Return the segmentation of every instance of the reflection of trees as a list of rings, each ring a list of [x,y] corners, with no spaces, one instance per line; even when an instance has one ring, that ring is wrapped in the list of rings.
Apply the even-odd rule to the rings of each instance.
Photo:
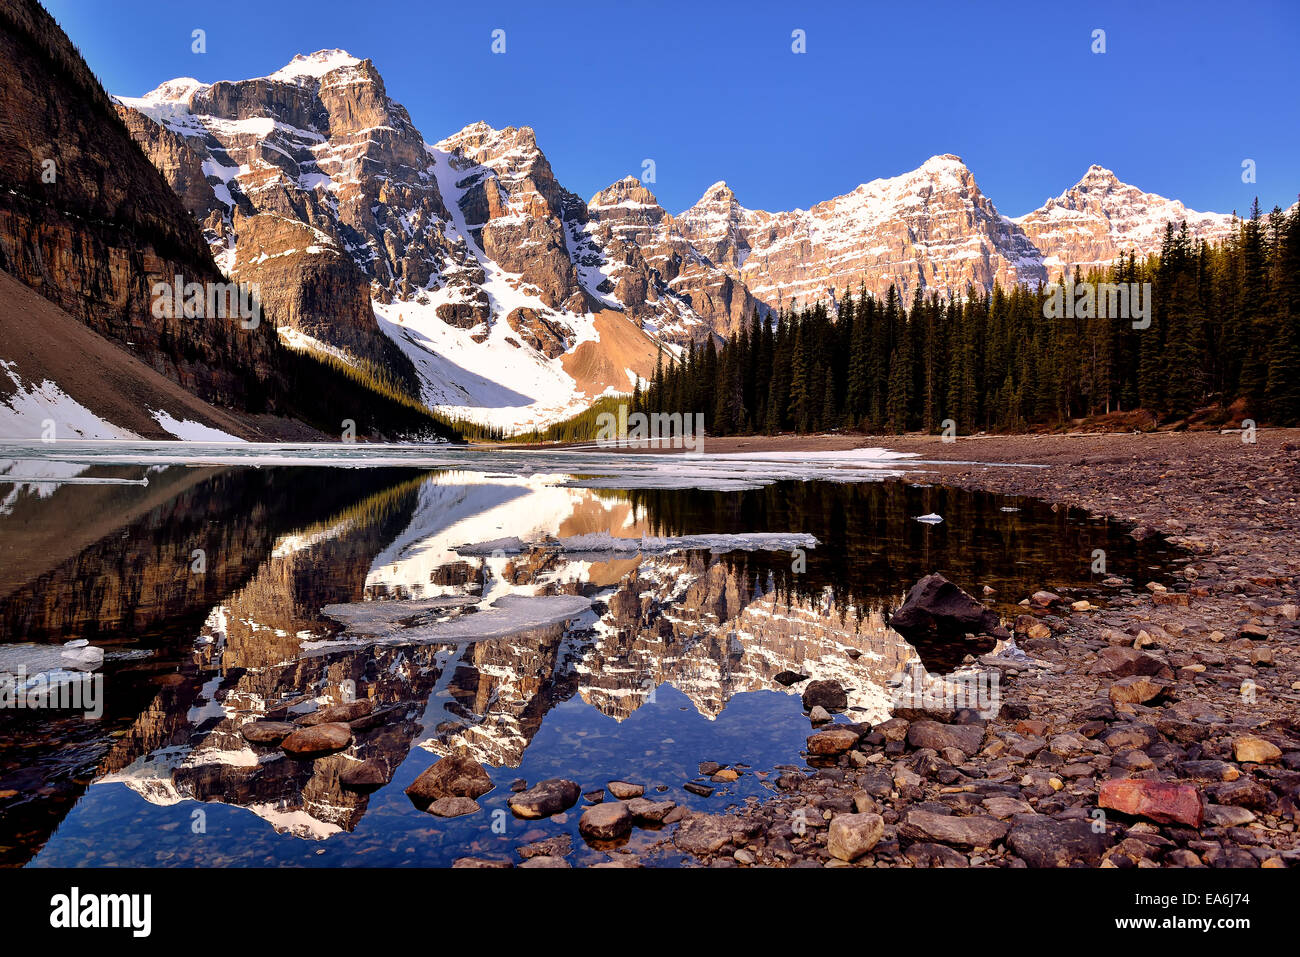
[[[810,533],[821,542],[808,552],[806,572],[792,575],[789,554],[757,552],[727,559],[765,581],[770,573],[778,589],[804,597],[818,596],[829,585],[842,607],[850,603],[895,605],[910,586],[924,575],[939,571],[972,593],[985,584],[997,589],[999,600],[1012,602],[1047,583],[1057,587],[1089,584],[1093,548],[1105,548],[1111,573],[1134,576],[1151,561],[1159,544],[1153,541],[1137,543],[1117,525],[1067,508],[1056,509],[1041,502],[940,486],[916,487],[897,480],[871,483],[781,482],[757,489],[734,492],[650,489],[603,493],[628,499],[655,534],[737,533],[757,530]],[[914,521],[915,516],[933,512],[945,517],[943,524],[929,525]],[[1007,505],[1020,508],[1015,513],[1000,510]]]

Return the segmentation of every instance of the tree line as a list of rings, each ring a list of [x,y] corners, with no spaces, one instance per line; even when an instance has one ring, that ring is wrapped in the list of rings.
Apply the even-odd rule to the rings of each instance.
[[[1167,224],[1160,252],[1143,259],[1128,253],[1105,269],[1065,271],[1045,286],[1001,288],[948,297],[919,290],[908,304],[892,286],[884,297],[848,290],[831,308],[822,303],[761,318],[759,314],[720,345],[711,336],[672,359],[662,353],[651,380],[632,393],[633,412],[704,412],[707,430],[714,435],[861,429],[874,432],[1009,431],[1058,426],[1075,419],[1143,410],[1166,424],[1198,412],[1210,422],[1227,422],[1233,413],[1280,425],[1300,423],[1300,206],[1261,216],[1257,200],[1248,219],[1238,220],[1234,234],[1216,245],[1189,237],[1186,225]],[[1102,296],[1061,307],[1060,294],[1102,288]],[[1135,294],[1123,309],[1101,284]]]

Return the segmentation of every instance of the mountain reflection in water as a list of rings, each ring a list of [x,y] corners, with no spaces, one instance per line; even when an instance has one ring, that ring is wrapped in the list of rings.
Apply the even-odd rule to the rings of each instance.
[[[913,648],[884,623],[915,579],[939,570],[972,592],[987,584],[1010,603],[1039,586],[1088,585],[1093,549],[1105,548],[1111,573],[1144,576],[1164,560],[1159,542],[1136,543],[1118,528],[1064,509],[977,493],[891,481],[855,484],[792,481],[744,491],[663,490],[597,491],[566,486],[564,475],[523,477],[461,470],[164,467],[149,470],[149,485],[71,485],[21,489],[0,508],[0,654],[84,637],[105,650],[105,714],[95,722],[62,711],[0,710],[0,864],[446,864],[469,853],[508,856],[520,842],[576,830],[577,813],[541,822],[518,822],[503,810],[511,781],[564,775],[591,791],[618,777],[664,787],[663,798],[712,810],[763,793],[766,771],[797,759],[807,728],[797,690],[776,679],[784,671],[837,680],[849,691],[850,720],[882,720],[902,674],[951,673],[971,648]],[[258,719],[292,720],[323,706],[357,699],[372,705],[345,751],[306,762],[246,741],[240,729]],[[401,792],[435,757],[463,752],[484,763],[497,786],[476,815],[445,821],[416,810]],[[745,535],[762,532],[811,534],[819,544],[806,550],[572,551],[553,542],[587,536]],[[478,640],[438,640],[438,625],[463,619],[458,635],[538,596],[567,596],[564,615]],[[753,768],[706,799],[680,789],[705,759]],[[384,784],[371,793],[347,788],[339,776],[368,761]],[[397,606],[382,640],[353,622]],[[139,469],[104,466],[91,471],[104,477],[139,477]],[[514,537],[533,547],[463,549]],[[945,516],[941,526],[913,521],[930,511]]]

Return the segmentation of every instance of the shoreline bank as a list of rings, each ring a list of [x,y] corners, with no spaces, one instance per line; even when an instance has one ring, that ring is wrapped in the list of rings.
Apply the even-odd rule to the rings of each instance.
[[[841,436],[714,440],[709,451],[833,451],[878,446],[932,460],[988,460],[989,464],[909,469],[903,478],[1038,498],[1133,524],[1135,536],[1161,534],[1191,554],[1179,583],[1166,589],[1131,580],[1094,604],[1074,605],[1074,594],[1029,604],[1010,625],[1029,662],[1001,668],[1002,710],[988,721],[964,712],[900,712],[882,725],[809,724],[809,766],[774,769],[770,797],[733,812],[690,816],[665,842],[711,866],[1158,866],[1279,867],[1300,865],[1296,810],[1300,795],[1300,628],[1296,621],[1300,570],[1300,430],[1261,431],[1252,445],[1237,436],[1206,432],[1081,436],[982,436],[946,443],[937,437]],[[1047,466],[1031,470],[992,467],[998,460]],[[980,582],[956,583],[978,597]]]

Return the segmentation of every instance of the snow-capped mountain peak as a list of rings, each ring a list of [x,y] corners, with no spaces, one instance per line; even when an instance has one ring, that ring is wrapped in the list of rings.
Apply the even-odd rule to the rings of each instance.
[[[1122,184],[1108,168],[1091,166],[1078,183],[1031,214],[1014,220],[1002,216],[958,154],[938,153],[911,170],[867,182],[807,209],[771,212],[743,207],[725,179],[711,184],[692,207],[670,216],[647,184],[629,174],[584,201],[560,184],[532,128],[472,123],[440,140],[426,140],[400,104],[390,98],[372,62],[336,48],[300,55],[268,77],[206,84],[189,77],[165,82],[141,98],[119,98],[132,132],[199,220],[223,270],[273,290],[268,307],[287,342],[352,361],[387,364],[429,403],[453,414],[520,427],[571,413],[604,390],[626,391],[635,377],[650,373],[660,342],[675,347],[710,334],[728,336],[759,311],[822,300],[861,286],[881,296],[893,285],[906,300],[922,289],[947,293],[1046,279],[1049,266],[1112,261],[1121,249],[1157,249],[1165,221],[1187,219],[1195,234],[1220,235],[1230,217],[1190,212],[1180,203]]]
[[[192,77],[180,77],[164,82],[138,99],[155,103],[179,103],[188,102],[195,92],[210,86]]]
[[[1076,189],[1099,186],[1112,186],[1119,185],[1118,177],[1112,170],[1097,164],[1092,164],[1076,185]]]
[[[298,54],[287,64],[279,70],[267,76],[266,79],[294,82],[303,79],[319,79],[328,73],[340,68],[359,65],[361,60],[340,49],[327,49],[317,51],[311,54]]]
[[[1221,239],[1233,229],[1233,216],[1224,214],[1203,213],[1188,209],[1182,202],[1144,191],[1120,180],[1112,170],[1092,164],[1077,184],[1056,197],[1047,200],[1043,206],[1014,220],[1042,252],[1045,266],[1099,267],[1114,261],[1123,252],[1149,253],[1159,249],[1167,223],[1186,223],[1193,238]]]

